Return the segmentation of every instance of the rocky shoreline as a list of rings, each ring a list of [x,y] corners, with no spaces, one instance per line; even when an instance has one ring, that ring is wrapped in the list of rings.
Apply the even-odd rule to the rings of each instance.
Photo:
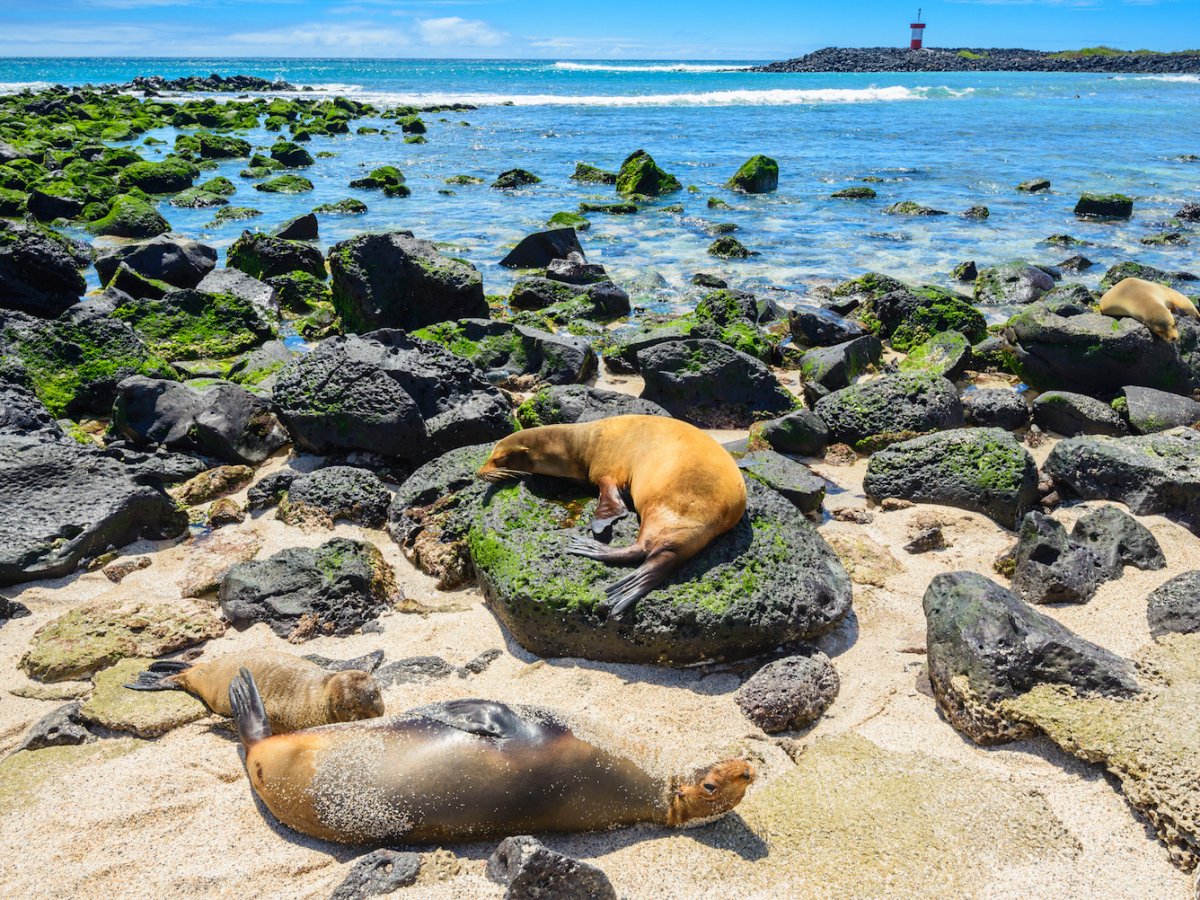
[[[521,273],[507,294],[489,293],[478,264],[410,231],[361,232],[319,245],[333,217],[367,210],[358,196],[241,235],[224,250],[173,230],[164,213],[270,193],[307,193],[332,144],[377,133],[358,120],[390,119],[398,144],[441,140],[452,123],[344,99],[157,99],[52,89],[0,98],[0,464],[0,884],[33,896],[50,867],[63,894],[215,895],[232,883],[249,896],[360,897],[377,868],[418,896],[547,897],[551,883],[590,897],[697,897],[716,881],[758,896],[921,894],[934,871],[944,895],[1060,896],[1181,897],[1200,858],[1200,686],[1200,399],[1200,323],[1180,316],[1178,342],[1159,340],[1139,321],[1096,312],[1101,292],[1128,275],[1195,293],[1196,275],[1110,258],[1098,291],[1071,280],[1089,260],[964,260],[951,287],[869,272],[789,297],[702,271],[692,278],[686,314],[653,313],[601,263],[582,212],[648,215],[685,190],[684,181],[639,149],[611,173],[587,164],[543,176],[604,191],[519,240],[497,264]],[[519,881],[498,871],[510,840],[367,857],[285,831],[255,806],[225,722],[191,697],[121,687],[156,659],[203,659],[266,648],[374,672],[389,713],[466,696],[554,707],[608,737],[615,749],[681,772],[705,757],[744,756],[763,774],[737,813],[686,834],[648,827],[525,844]],[[474,476],[495,441],[520,429],[628,414],[672,416],[709,431],[735,457],[747,481],[747,516],[617,621],[599,607],[613,570],[562,551],[594,513],[595,491],[545,477],[486,484]],[[1011,188],[1072,210],[1081,227],[1132,218],[1136,201],[1120,194],[1053,195],[1042,177]],[[345,173],[345,191],[401,199],[420,191],[395,164]],[[778,191],[780,163],[755,154],[723,186],[731,201]],[[543,177],[516,167],[475,186],[520,202]],[[941,222],[951,213],[899,200],[878,215]],[[1188,203],[1172,219],[1173,235],[1195,237],[1200,210]],[[753,253],[725,234],[708,248],[714,260]],[[1052,235],[1038,254],[1079,247],[1076,237]],[[634,540],[634,516],[614,524],[615,544]],[[128,141],[172,128],[174,143]],[[826,204],[873,198],[865,185]],[[1003,323],[987,324],[988,309],[1012,309]],[[103,287],[87,293],[89,266]]]
[[[907,72],[985,72],[989,71],[1121,74],[1200,74],[1200,52],[1163,53],[1135,52],[1092,53],[1082,52],[1049,52],[1021,49],[974,48],[926,48],[916,51],[905,48],[850,48],[828,47],[800,57],[753,68],[749,71],[768,73],[832,73]]]

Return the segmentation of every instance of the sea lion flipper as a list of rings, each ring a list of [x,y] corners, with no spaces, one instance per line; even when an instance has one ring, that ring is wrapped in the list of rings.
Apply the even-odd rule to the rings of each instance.
[[[567,553],[574,555],[582,556],[612,565],[628,565],[641,563],[645,559],[646,551],[637,543],[623,547],[612,547],[596,540],[582,535],[577,535],[569,541],[565,548]]]
[[[272,733],[263,702],[251,673],[246,667],[241,667],[238,675],[232,681],[229,688],[229,700],[235,722],[243,745],[247,748],[260,741],[270,737]]]
[[[607,534],[615,522],[629,514],[629,510],[621,495],[619,487],[615,481],[605,478],[599,482],[600,491],[598,500],[591,523],[591,530],[594,536],[598,539]]]
[[[610,617],[619,616],[626,610],[665,580],[672,570],[679,562],[677,553],[670,550],[664,550],[653,555],[632,572],[605,588]]]
[[[502,739],[515,737],[524,732],[526,726],[519,712],[505,704],[488,700],[464,699],[433,704],[410,711],[410,714],[416,714],[457,730],[483,737]]]
[[[151,664],[146,671],[139,673],[134,682],[123,685],[128,689],[146,691],[183,690],[182,686],[175,681],[171,680],[171,676],[179,674],[191,668],[191,664],[180,661],[168,660],[160,660]]]

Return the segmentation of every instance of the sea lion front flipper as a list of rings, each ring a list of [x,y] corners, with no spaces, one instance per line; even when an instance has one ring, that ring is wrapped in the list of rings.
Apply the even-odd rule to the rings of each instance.
[[[614,480],[606,478],[599,482],[600,489],[598,502],[594,512],[590,527],[593,534],[597,539],[603,538],[610,533],[611,525],[628,514],[629,510],[623,499],[618,485]]]
[[[229,686],[229,698],[234,720],[244,747],[248,749],[254,744],[271,736],[271,729],[262,699],[251,673],[247,668],[242,667]]]

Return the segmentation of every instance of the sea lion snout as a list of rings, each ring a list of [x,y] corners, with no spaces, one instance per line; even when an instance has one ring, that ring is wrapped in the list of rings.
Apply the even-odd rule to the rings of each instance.
[[[756,771],[748,761],[741,759],[732,759],[718,763],[706,770],[702,770],[691,780],[680,783],[673,799],[668,821],[671,825],[683,825],[691,821],[711,819],[729,812],[741,802],[748,787],[756,779]]]

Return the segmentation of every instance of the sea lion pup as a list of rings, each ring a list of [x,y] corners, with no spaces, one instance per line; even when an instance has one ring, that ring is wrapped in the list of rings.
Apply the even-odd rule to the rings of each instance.
[[[1200,320],[1200,313],[1187,296],[1167,286],[1137,278],[1129,277],[1123,279],[1107,291],[1100,299],[1100,312],[1105,315],[1116,317],[1126,316],[1135,318],[1144,324],[1155,334],[1167,341],[1177,341],[1179,337],[1173,313],[1184,314]]]
[[[234,715],[229,700],[231,683],[240,671],[250,671],[258,684],[272,731],[280,734],[317,726],[379,717],[385,713],[379,686],[371,674],[360,670],[328,671],[310,661],[282,652],[267,650],[253,650],[220,657],[209,662],[194,664],[172,661],[157,661],[133,683],[125,686],[137,690],[181,690],[199,698],[214,713],[224,716]]]
[[[273,737],[253,676],[244,670],[230,687],[230,700],[245,752],[246,771],[255,793],[278,820],[294,830],[316,838],[347,843],[434,843],[475,840],[518,834],[597,831],[647,822],[677,827],[722,815],[738,805],[756,772],[745,760],[726,760],[692,777],[656,778],[628,760],[586,743],[547,711],[483,700],[458,700],[416,709],[402,716],[316,728]]]
[[[745,480],[730,454],[705,432],[685,422],[660,416],[622,415],[581,424],[543,426],[522,430],[500,440],[477,475],[494,483],[526,473],[563,477],[596,485],[600,496],[590,528],[597,537],[629,511],[621,495],[627,491],[640,518],[639,538],[631,546],[616,548],[582,536],[569,543],[568,552],[613,565],[638,565],[636,570],[605,588],[612,615],[618,615],[666,579],[669,574],[708,545],[713,538],[733,528],[745,513],[746,500]]]

